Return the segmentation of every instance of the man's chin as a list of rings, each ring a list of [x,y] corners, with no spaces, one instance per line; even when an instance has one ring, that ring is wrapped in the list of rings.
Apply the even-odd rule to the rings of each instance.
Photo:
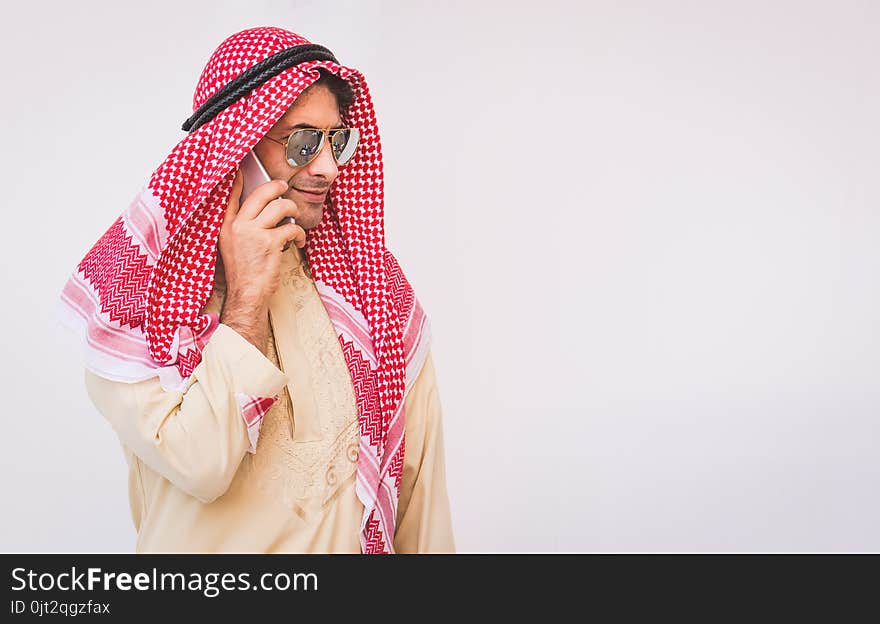
[[[310,204],[305,214],[300,217],[297,221],[298,225],[307,231],[317,227],[321,222],[323,214],[323,206],[311,206]]]

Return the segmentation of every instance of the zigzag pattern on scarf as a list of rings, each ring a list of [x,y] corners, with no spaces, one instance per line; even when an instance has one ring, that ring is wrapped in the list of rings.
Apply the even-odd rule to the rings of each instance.
[[[405,437],[401,437],[401,443],[389,462],[388,474],[394,477],[394,487],[395,491],[399,491],[402,477],[405,457]]]
[[[371,514],[365,530],[366,539],[362,547],[365,554],[382,554],[388,552],[384,535],[380,523],[375,517],[375,510]]]
[[[184,352],[178,351],[178,368],[180,371],[182,377],[188,377],[199,363],[201,360],[201,354],[199,350],[193,349],[189,349]]]
[[[409,319],[415,303],[415,294],[409,282],[404,275],[396,259],[389,251],[386,255],[386,273],[389,291],[393,299],[397,304],[397,311],[400,318]]]
[[[351,372],[353,385],[358,402],[362,434],[368,435],[371,445],[377,448],[377,454],[381,449],[383,426],[382,414],[378,404],[378,395],[375,391],[376,385],[376,375],[357,347],[351,342],[339,337],[344,356]]]
[[[151,268],[137,245],[133,243],[132,238],[124,229],[121,215],[94,245],[76,268],[100,295],[101,310],[107,313],[112,321],[122,324],[126,324],[135,329],[143,326],[145,319],[145,310],[146,288],[150,275]]]

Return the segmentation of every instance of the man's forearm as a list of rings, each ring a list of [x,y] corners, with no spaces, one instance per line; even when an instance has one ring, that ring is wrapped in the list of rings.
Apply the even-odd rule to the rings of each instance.
[[[268,304],[264,302],[260,303],[252,299],[235,297],[234,295],[227,298],[223,306],[219,321],[233,329],[266,356],[269,326],[268,315]]]

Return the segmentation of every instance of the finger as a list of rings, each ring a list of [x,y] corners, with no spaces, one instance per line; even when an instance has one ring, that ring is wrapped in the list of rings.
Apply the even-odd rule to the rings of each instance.
[[[301,226],[289,223],[272,229],[276,234],[279,245],[284,244],[286,250],[286,243],[293,242],[297,247],[301,248],[305,246],[306,242],[306,232]]]
[[[284,194],[290,188],[285,180],[271,180],[258,186],[245,200],[238,213],[244,218],[249,219],[255,219],[269,202]]]
[[[269,228],[275,227],[281,220],[288,216],[296,219],[299,217],[300,211],[296,204],[291,200],[284,198],[277,198],[266,205],[255,220],[260,227]]]

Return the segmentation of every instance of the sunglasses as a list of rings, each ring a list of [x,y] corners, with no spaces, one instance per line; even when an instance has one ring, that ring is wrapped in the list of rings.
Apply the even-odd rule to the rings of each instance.
[[[285,146],[287,163],[294,167],[301,167],[311,162],[321,152],[326,138],[330,143],[333,156],[337,164],[341,166],[349,162],[354,155],[360,138],[360,131],[356,128],[333,128],[327,129],[306,128],[296,130],[283,141],[266,136],[271,140]]]

